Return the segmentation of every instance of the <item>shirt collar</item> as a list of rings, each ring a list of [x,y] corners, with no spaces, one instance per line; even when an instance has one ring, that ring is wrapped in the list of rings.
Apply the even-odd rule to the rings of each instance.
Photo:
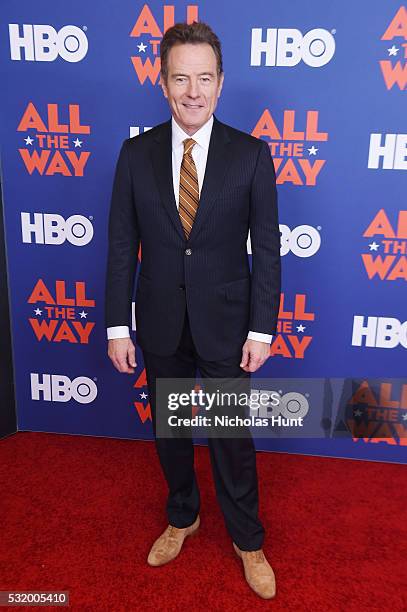
[[[172,129],[172,146],[173,150],[180,146],[183,146],[183,140],[190,137],[194,139],[196,143],[205,149],[209,149],[209,144],[213,123],[213,113],[208,121],[191,136],[186,133],[178,124],[172,116],[172,123],[171,121]]]

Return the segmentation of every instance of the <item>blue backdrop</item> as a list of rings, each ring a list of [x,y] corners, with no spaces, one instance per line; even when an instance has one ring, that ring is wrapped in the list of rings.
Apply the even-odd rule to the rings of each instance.
[[[293,393],[308,403],[315,436],[256,440],[259,449],[394,461],[406,460],[407,390],[406,367],[407,332],[406,301],[407,211],[405,207],[407,140],[405,129],[407,10],[400,2],[342,3],[260,0],[232,3],[207,0],[199,4],[122,1],[56,3],[49,1],[2,2],[1,48],[2,82],[2,169],[19,429],[134,438],[151,438],[151,423],[141,352],[135,377],[117,373],[108,359],[103,310],[108,211],[114,168],[122,141],[168,118],[169,110],[158,83],[159,45],[164,30],[177,21],[200,19],[209,23],[223,42],[225,84],[215,115],[221,120],[269,142],[278,180],[283,285],[278,334],[274,337],[270,358],[257,376],[272,378],[280,394]]]

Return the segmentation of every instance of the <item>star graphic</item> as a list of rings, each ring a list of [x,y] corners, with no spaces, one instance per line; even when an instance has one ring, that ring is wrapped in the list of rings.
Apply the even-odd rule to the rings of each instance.
[[[399,50],[400,49],[396,48],[394,44],[393,45],[390,49],[389,47],[388,50],[389,56],[396,56]]]
[[[377,249],[381,246],[375,242],[369,244],[370,251],[377,251]]]
[[[86,318],[88,313],[86,313],[83,309],[79,314],[81,318]]]
[[[402,419],[405,421],[407,421],[407,411],[406,413],[402,415]]]
[[[77,137],[76,140],[73,141],[75,146],[75,148],[80,147],[81,147],[81,146],[83,142],[84,141],[80,141]]]
[[[42,310],[38,308],[36,308],[34,312],[35,312],[36,315],[40,315],[42,314]]]
[[[27,145],[31,145],[33,143],[33,139],[31,138],[29,137],[31,136],[26,136],[28,137],[24,139]]]
[[[307,328],[301,324],[297,326],[297,330],[298,332],[302,332]]]
[[[358,409],[354,411],[354,416],[360,417],[361,415],[362,417],[363,412],[359,409]]]
[[[139,52],[145,52],[145,50],[147,47],[146,45],[141,42],[141,43],[137,45],[137,46],[139,50]]]
[[[317,148],[313,145],[312,147],[308,149],[309,153],[309,155],[316,155],[316,154],[318,150],[318,148]]]
[[[147,398],[147,394],[144,392],[143,391],[140,395],[140,396],[142,399],[146,399]]]

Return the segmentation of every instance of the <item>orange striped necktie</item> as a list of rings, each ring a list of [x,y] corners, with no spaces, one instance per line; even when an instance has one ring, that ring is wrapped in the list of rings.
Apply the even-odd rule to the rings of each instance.
[[[190,234],[197,210],[199,202],[199,187],[196,167],[192,155],[192,149],[196,142],[192,138],[188,138],[183,141],[184,147],[184,152],[180,172],[179,203],[179,213],[182,224],[187,240]]]

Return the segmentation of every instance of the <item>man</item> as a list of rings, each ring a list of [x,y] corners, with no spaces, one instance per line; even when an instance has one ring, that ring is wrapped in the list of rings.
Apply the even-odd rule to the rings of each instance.
[[[143,352],[154,431],[156,435],[156,382],[158,378],[194,378],[198,367],[203,378],[249,378],[269,357],[271,339],[276,330],[280,296],[280,240],[274,166],[266,143],[219,121],[214,114],[224,79],[220,41],[208,25],[195,22],[189,25],[180,23],[167,30],[161,42],[161,87],[171,109],[171,119],[138,136],[123,141],[116,169],[109,221],[109,247],[106,289],[106,319],[109,357],[120,372],[133,373],[136,366],[134,345],[129,337],[129,322],[138,251],[141,243],[141,264],[136,293],[136,325],[137,341]],[[243,438],[207,438],[217,496],[235,552],[242,560],[247,582],[260,597],[271,598],[275,593],[275,576],[262,551],[264,529],[258,517],[258,489],[255,448],[251,436]],[[168,527],[154,543],[147,560],[151,566],[163,565],[178,556],[185,539],[199,527],[200,496],[193,465],[194,453],[192,439],[165,439],[155,436],[158,455],[169,490],[167,505]],[[249,228],[252,247],[252,271],[250,275],[246,244]]]

